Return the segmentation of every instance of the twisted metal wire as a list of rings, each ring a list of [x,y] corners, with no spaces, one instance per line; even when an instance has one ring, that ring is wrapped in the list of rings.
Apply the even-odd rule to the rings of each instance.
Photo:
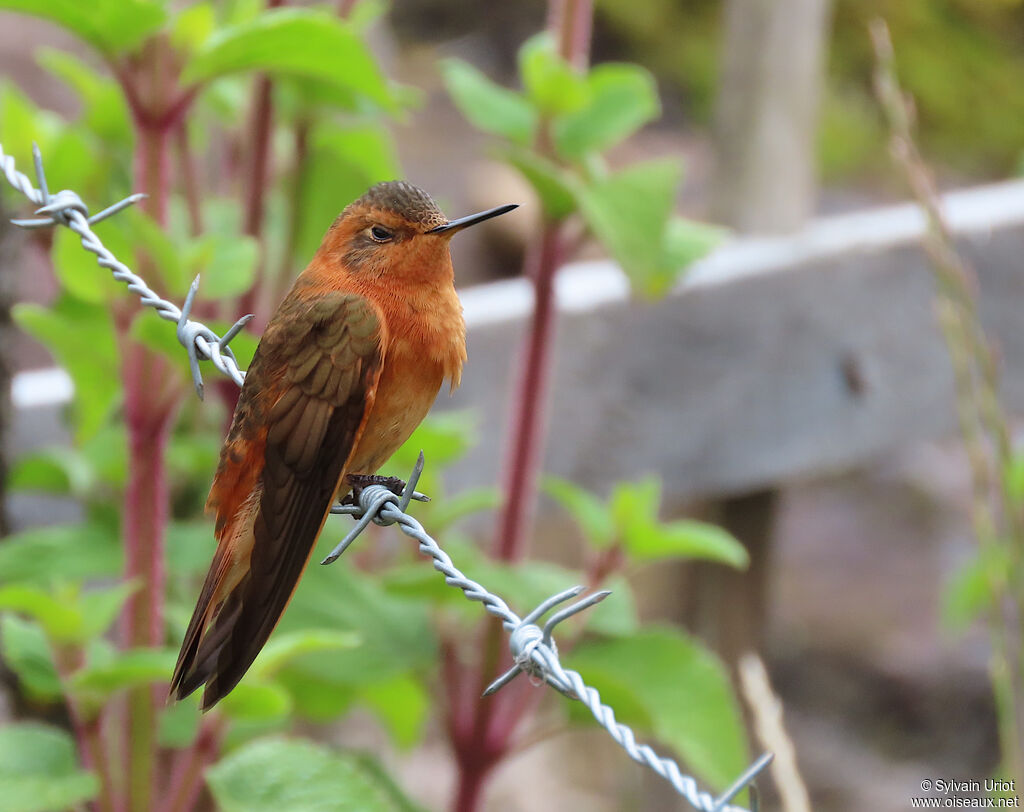
[[[27,176],[16,169],[13,157],[5,153],[0,144],[0,168],[9,184],[39,206],[35,213],[44,216],[36,219],[12,220],[15,225],[31,229],[63,224],[79,236],[84,249],[96,255],[98,265],[111,271],[114,278],[127,284],[128,289],[139,296],[142,305],[153,308],[162,319],[177,323],[177,339],[185,348],[189,358],[193,382],[199,398],[203,399],[203,384],[199,364],[200,358],[212,361],[215,367],[241,386],[244,374],[228,344],[252,317],[248,315],[238,320],[222,337],[203,324],[188,319],[198,288],[199,276],[193,281],[184,304],[180,309],[173,303],[160,297],[137,275],[110,252],[93,231],[91,226],[141,200],[146,195],[134,194],[91,217],[85,204],[74,191],[63,190],[51,195],[47,186],[41,155],[37,145],[32,145],[38,189]]]
[[[524,671],[566,696],[584,703],[598,722],[634,761],[647,766],[671,784],[675,790],[695,808],[704,812],[747,812],[740,807],[729,805],[731,799],[750,784],[772,759],[772,753],[761,755],[718,799],[698,789],[695,778],[682,774],[674,760],[659,756],[650,746],[638,744],[632,729],[616,720],[614,710],[602,702],[598,691],[585,683],[580,674],[561,665],[552,632],[560,622],[598,603],[609,595],[609,591],[596,592],[556,612],[540,627],[535,623],[547,612],[582,593],[585,587],[575,586],[549,598],[521,619],[504,600],[462,573],[416,519],[405,512],[424,466],[422,451],[401,496],[381,485],[372,485],[361,490],[358,506],[337,508],[335,512],[351,514],[358,519],[357,524],[320,564],[329,564],[337,560],[371,522],[383,526],[396,524],[403,533],[418,542],[420,552],[432,558],[434,569],[441,573],[448,585],[462,590],[468,600],[480,602],[487,612],[499,618],[510,635],[509,642],[515,665],[486,689],[483,696],[493,694]],[[757,810],[756,793],[751,785],[752,812]]]
[[[612,707],[603,704],[597,690],[587,685],[580,674],[561,665],[552,632],[559,623],[605,599],[611,592],[600,590],[552,614],[541,628],[535,622],[554,608],[585,591],[578,585],[549,598],[521,619],[503,599],[463,574],[416,519],[404,512],[412,499],[423,501],[427,498],[414,490],[425,463],[422,453],[401,495],[380,484],[362,488],[357,505],[335,506],[331,512],[352,515],[357,524],[321,563],[329,564],[336,560],[371,522],[384,526],[397,524],[402,532],[419,543],[420,552],[433,558],[433,568],[443,575],[447,585],[460,589],[468,600],[480,602],[486,611],[499,618],[510,635],[509,644],[515,665],[486,689],[484,697],[494,693],[524,671],[569,698],[583,702],[597,720],[632,759],[656,772],[696,809],[705,812],[748,812],[728,802],[746,787],[750,786],[753,812],[757,812],[756,793],[752,782],[773,758],[769,752],[759,757],[718,799],[698,789],[695,779],[682,773],[674,760],[659,756],[650,746],[638,744],[632,729],[616,720]],[[242,317],[222,338],[204,325],[188,318],[199,285],[196,277],[181,308],[155,294],[144,281],[114,256],[92,231],[91,226],[140,200],[144,195],[133,195],[91,217],[77,194],[65,189],[52,196],[47,189],[40,151],[36,145],[33,151],[38,189],[25,174],[16,170],[14,160],[0,148],[0,167],[9,184],[39,206],[41,218],[11,221],[25,229],[64,225],[80,236],[84,248],[96,255],[99,266],[106,268],[163,319],[177,323],[177,337],[188,353],[197,394],[202,398],[203,386],[199,366],[200,355],[241,386],[245,377],[228,344],[252,316]]]

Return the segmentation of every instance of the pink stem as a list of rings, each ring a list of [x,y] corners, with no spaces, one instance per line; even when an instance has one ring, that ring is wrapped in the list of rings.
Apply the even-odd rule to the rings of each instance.
[[[505,497],[494,545],[494,554],[499,560],[512,561],[520,559],[525,553],[528,524],[536,499],[536,488],[543,437],[543,410],[547,400],[552,354],[555,313],[554,278],[563,258],[562,234],[560,224],[549,224],[544,227],[538,248],[533,251],[529,259],[529,274],[533,282],[535,298],[534,312],[527,338],[512,420],[513,436],[503,487]]]

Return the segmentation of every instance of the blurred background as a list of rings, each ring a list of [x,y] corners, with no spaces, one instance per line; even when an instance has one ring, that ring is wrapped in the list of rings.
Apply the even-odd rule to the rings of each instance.
[[[661,516],[711,522],[728,530],[749,552],[749,567],[673,560],[627,571],[642,620],[679,625],[709,645],[733,675],[738,656],[755,649],[769,668],[814,810],[899,810],[908,808],[923,779],[984,779],[997,769],[1001,753],[988,670],[992,651],[968,578],[978,543],[972,525],[972,468],[959,436],[953,373],[937,320],[921,219],[888,151],[888,125],[872,90],[871,19],[887,20],[919,145],[940,186],[953,235],[977,275],[981,319],[997,348],[1002,396],[1012,417],[1024,409],[1024,4],[1018,0],[596,0],[589,63],[635,63],[651,73],[661,114],[602,155],[608,171],[659,158],[683,159],[674,212],[724,229],[686,276],[659,299],[629,294],[615,241],[583,235],[564,254],[542,468],[605,497],[617,482],[654,475],[661,482]],[[523,211],[503,217],[452,244],[469,327],[469,359],[463,387],[435,411],[475,425],[475,442],[445,471],[449,492],[502,481],[520,345],[529,330],[529,288],[519,276],[549,215],[527,174],[495,146],[495,132],[467,120],[445,61],[463,60],[503,87],[522,87],[521,45],[551,22],[549,4],[393,0],[365,28],[369,48],[384,74],[415,97],[394,117],[373,119],[388,155],[367,175],[393,170],[430,191],[450,218],[514,200]],[[0,529],[13,534],[86,520],[93,496],[49,486],[19,461],[41,449],[82,442],[74,423],[67,423],[67,386],[58,376],[25,376],[54,366],[54,355],[10,320],[14,302],[52,306],[63,288],[48,259],[52,245],[0,224],[0,355],[14,398],[0,411],[4,468],[14,473],[0,513]],[[683,808],[661,781],[635,765],[586,722],[511,752],[488,783],[481,809]],[[12,132],[42,110],[44,135],[96,112],[46,55],[60,51],[110,76],[110,60],[54,22],[0,10],[0,136],[27,173],[28,152],[13,152]],[[212,195],[247,189],[245,138],[233,134],[252,129],[254,76],[230,77],[211,86],[190,125],[199,185]],[[457,780],[440,722],[425,722],[416,748],[397,747],[372,713],[350,713],[318,737],[377,753],[407,793],[427,808],[446,808]],[[580,569],[587,559],[582,534],[550,495],[537,505],[530,557]],[[345,200],[334,199],[330,160],[324,158],[322,198],[299,211],[302,223],[280,268],[293,275]],[[268,183],[284,176],[302,142],[314,154],[329,147],[329,127],[307,129],[308,142],[292,141],[292,128],[271,133]],[[204,419],[211,439],[174,489],[175,509],[204,495],[222,415]],[[18,669],[8,670],[0,715],[62,721],[46,703],[27,698]],[[86,186],[95,209],[139,188],[138,176]],[[290,127],[304,118],[293,87],[274,89],[275,114]],[[267,231],[288,220],[287,195],[268,198]],[[467,537],[486,538],[493,522],[478,513],[459,526]],[[27,206],[5,187],[0,196],[5,221]],[[338,198],[363,181],[351,172],[336,184]],[[84,190],[51,171],[51,187]],[[210,309],[207,316],[232,319],[234,305]],[[767,809],[779,799],[766,779]]]

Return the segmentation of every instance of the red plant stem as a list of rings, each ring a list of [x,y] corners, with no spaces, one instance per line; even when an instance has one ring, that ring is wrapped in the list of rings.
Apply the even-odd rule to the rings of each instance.
[[[53,657],[56,671],[66,698],[68,713],[85,769],[95,771],[100,783],[97,805],[101,812],[114,812],[115,808],[114,796],[115,788],[105,745],[101,735],[99,716],[84,717],[70,690],[70,680],[74,672],[83,665],[84,659],[81,649],[67,646],[54,646]]]
[[[128,477],[124,497],[122,532],[125,549],[125,578],[139,583],[139,588],[127,602],[122,620],[122,647],[161,646],[165,640],[163,609],[166,588],[165,539],[169,513],[170,492],[164,464],[164,454],[182,391],[176,370],[160,355],[139,344],[129,333],[139,305],[126,300],[114,310],[121,353],[121,375],[124,388],[124,415],[128,436]],[[188,106],[189,94],[171,102],[163,115],[135,110],[136,137],[135,182],[150,195],[143,202],[144,209],[160,224],[165,223],[170,189],[169,150],[172,134]],[[129,809],[146,812],[152,808],[156,749],[155,735],[161,690],[156,687],[143,686],[129,692],[124,720],[124,747],[127,764]],[[138,264],[143,275],[153,270],[151,258],[141,253]]]
[[[522,358],[523,365],[517,385],[503,485],[504,500],[491,553],[500,560],[514,563],[526,553],[529,524],[535,503],[544,432],[544,415],[552,364],[556,308],[554,292],[555,276],[566,254],[567,245],[562,221],[545,223],[538,243],[534,244],[527,259],[527,274],[532,281],[535,296],[534,311]],[[454,649],[445,652],[446,670],[459,673],[457,693],[451,693],[449,732],[459,770],[459,782],[453,808],[458,812],[474,812],[479,807],[483,786],[494,767],[508,751],[510,739],[521,719],[533,709],[538,698],[524,698],[522,684],[511,684],[491,699],[480,701],[472,686],[482,689],[511,659],[503,644],[504,633],[499,622],[488,622],[482,629],[482,655],[477,668],[458,668],[454,663]],[[556,36],[562,57],[581,71],[588,61],[593,7],[592,0],[550,0],[548,25]],[[542,127],[538,148],[543,152],[548,148],[547,127]],[[462,709],[462,702],[473,702],[468,713]]]
[[[504,501],[494,544],[494,557],[504,561],[516,561],[525,553],[528,525],[536,497],[536,487],[543,436],[543,412],[549,384],[555,317],[554,277],[563,260],[562,228],[559,223],[546,224],[538,243],[528,258],[528,273],[533,282],[535,300],[533,317],[528,334],[512,419],[514,432],[503,484]]]
[[[273,119],[272,80],[265,74],[260,74],[256,79],[250,120],[248,130],[251,134],[248,165],[245,175],[247,182],[245,193],[246,204],[243,222],[243,232],[261,242],[265,202],[265,193],[268,182],[271,138],[273,129]],[[254,284],[242,298],[239,304],[240,313],[255,312],[255,318],[252,329],[262,330],[267,318],[260,306],[265,267],[262,257],[258,263]],[[285,0],[267,0],[268,10],[285,5]]]
[[[181,121],[175,128],[175,144],[177,152],[178,165],[182,180],[182,186],[186,202],[192,234],[197,236],[201,234],[203,230],[202,212],[199,186],[196,174],[195,160],[189,143],[187,125],[185,121]]]
[[[215,758],[219,750],[223,732],[223,720],[217,715],[204,717],[195,741],[189,749],[181,753],[172,772],[169,784],[167,788],[168,800],[161,808],[162,812],[189,812],[195,808],[202,786],[205,767]]]

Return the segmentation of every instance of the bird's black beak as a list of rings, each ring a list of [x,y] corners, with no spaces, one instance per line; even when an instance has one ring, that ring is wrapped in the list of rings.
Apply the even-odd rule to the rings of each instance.
[[[518,204],[508,204],[454,220],[425,232],[429,234],[452,234],[465,228],[496,217],[518,208]]]

